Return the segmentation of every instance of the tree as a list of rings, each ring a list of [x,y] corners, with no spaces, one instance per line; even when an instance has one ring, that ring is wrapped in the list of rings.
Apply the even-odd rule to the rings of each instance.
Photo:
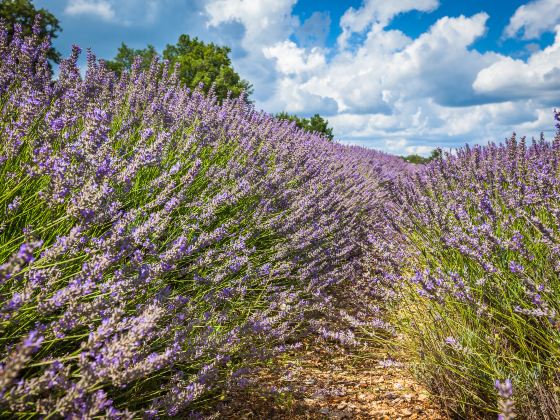
[[[331,141],[334,137],[332,132],[332,128],[328,127],[328,120],[324,119],[318,114],[314,114],[310,119],[306,120],[304,119],[305,123],[304,124],[304,128],[308,131],[321,133]]]
[[[243,91],[247,95],[252,94],[252,87],[250,83],[242,79],[233,68],[229,56],[230,48],[211,43],[207,44],[196,38],[191,38],[187,35],[181,35],[176,45],[167,45],[163,53],[163,59],[168,60],[172,69],[177,64],[179,78],[185,86],[195,90],[201,82],[204,86],[203,90],[207,93],[212,86],[217,97],[220,102],[227,97],[229,91],[233,97],[239,97]],[[145,69],[149,67],[154,57],[159,56],[155,48],[150,44],[144,49],[133,49],[122,43],[115,58],[106,62],[107,67],[119,74],[130,69],[136,56],[140,56],[142,60],[141,66]]]
[[[177,45],[167,45],[163,53],[163,58],[169,61],[172,66],[178,64],[179,77],[187,87],[194,89],[202,82],[207,92],[213,84],[216,96],[221,100],[225,99],[229,91],[233,97],[238,97],[244,92],[248,95],[252,93],[252,84],[240,78],[233,68],[229,56],[231,49],[226,46],[218,46],[213,43],[207,44],[196,38],[192,38],[184,34],[179,37]]]
[[[286,112],[282,112],[275,115],[278,119],[294,121],[298,127],[303,129],[309,132],[316,132],[326,137],[332,141],[334,137],[332,128],[328,126],[328,120],[325,119],[318,114],[314,115],[309,119],[290,114]]]
[[[117,54],[114,59],[106,62],[106,67],[120,75],[124,70],[130,70],[134,62],[135,57],[139,56],[142,61],[140,66],[144,69],[149,68],[153,60],[158,54],[154,46],[149,45],[144,49],[134,49],[129,47],[123,42],[119,48]]]
[[[57,32],[62,31],[57,18],[47,10],[42,8],[37,10],[30,0],[0,0],[0,19],[4,20],[7,27],[9,39],[13,36],[15,24],[20,24],[24,35],[31,35],[36,16],[40,16],[40,36],[43,37],[49,36],[52,40],[57,37]],[[52,45],[48,52],[48,58],[56,63],[60,62],[61,55]]]
[[[417,164],[426,164],[432,161],[433,160],[440,159],[442,156],[442,150],[439,148],[435,148],[437,149],[432,150],[430,156],[426,158],[416,154],[410,155],[403,157],[403,159],[410,163]]]
[[[407,156],[403,156],[404,160],[410,163],[417,164],[425,164],[429,162],[430,160],[417,154],[412,154]]]

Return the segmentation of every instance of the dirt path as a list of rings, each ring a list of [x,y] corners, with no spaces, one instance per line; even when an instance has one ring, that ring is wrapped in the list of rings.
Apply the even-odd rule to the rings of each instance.
[[[382,352],[364,349],[344,354],[312,351],[309,348],[285,357],[278,363],[285,368],[284,373],[270,369],[263,372],[257,385],[231,398],[217,414],[217,418],[248,419],[435,419],[447,419],[438,411],[425,390],[413,381],[401,364],[390,359]],[[276,388],[278,392],[266,392],[271,386]]]

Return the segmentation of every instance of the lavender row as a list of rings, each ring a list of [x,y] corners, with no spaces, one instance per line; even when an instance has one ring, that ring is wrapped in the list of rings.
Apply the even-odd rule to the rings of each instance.
[[[560,280],[560,131],[551,143],[542,138],[527,144],[525,138],[518,139],[515,134],[503,144],[463,148],[432,163],[412,181],[401,184],[394,197],[401,214],[396,220],[411,246],[404,277],[405,331],[418,358],[420,376],[450,411],[469,417],[485,416],[501,411],[504,419],[513,414],[513,400],[517,415],[523,418],[556,418],[560,416],[560,404],[557,390],[560,383],[559,359],[560,355]]]
[[[17,29],[12,40],[4,28],[0,34],[0,407],[3,412],[89,418],[95,416],[117,418],[184,415],[205,407],[229,388],[243,385],[256,362],[296,344],[299,336],[313,331],[324,339],[350,344],[356,341],[356,332],[369,328],[389,328],[379,317],[377,286],[363,279],[379,275],[369,271],[373,258],[387,259],[388,255],[368,252],[370,245],[385,228],[378,217],[390,208],[384,186],[408,167],[398,159],[365,149],[338,145],[254,109],[241,99],[217,103],[213,96],[181,88],[173,70],[155,61],[148,71],[140,71],[139,62],[119,79],[88,51],[88,68],[83,78],[77,65],[79,47],[62,64],[54,82],[45,56],[50,45],[36,36],[23,38]]]

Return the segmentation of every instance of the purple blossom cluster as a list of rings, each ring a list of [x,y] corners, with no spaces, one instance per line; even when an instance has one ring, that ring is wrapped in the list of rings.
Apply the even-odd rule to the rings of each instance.
[[[513,394],[513,389],[511,381],[507,378],[503,383],[498,380],[495,381],[495,387],[498,393],[500,399],[499,403],[500,413],[498,416],[498,420],[511,420],[515,418],[515,408],[514,403],[512,398]]]
[[[384,185],[409,167],[398,158],[360,148],[335,144],[254,109],[242,99],[228,99],[219,105],[213,96],[182,88],[173,69],[155,60],[148,71],[141,71],[139,62],[118,78],[88,51],[86,75],[81,77],[77,62],[81,50],[75,46],[70,57],[61,62],[58,79],[53,81],[46,57],[49,43],[35,35],[23,38],[19,27],[10,39],[4,27],[0,33],[0,408],[5,412],[84,418],[99,416],[114,418],[171,416],[192,413],[233,384],[243,382],[242,373],[259,360],[296,344],[300,335],[313,332],[327,340],[355,343],[358,332],[371,328],[389,329],[374,303],[383,292],[376,285],[385,274],[370,271],[374,262],[389,263],[391,250],[375,238],[388,235],[382,219],[392,208]]]
[[[516,383],[516,412],[524,418],[554,418],[560,415],[557,390],[560,383],[560,370],[557,362],[560,355],[560,280],[560,131],[551,143],[542,137],[527,144],[525,138],[518,139],[515,134],[503,144],[466,147],[435,161],[396,188],[393,201],[400,214],[394,219],[409,244],[408,263],[404,265],[405,300],[409,305],[406,331],[414,343],[425,381],[451,411],[469,417],[496,412],[494,380],[506,376]],[[499,385],[503,413],[514,403],[505,396],[505,386]],[[560,121],[560,113],[555,113],[556,119]]]

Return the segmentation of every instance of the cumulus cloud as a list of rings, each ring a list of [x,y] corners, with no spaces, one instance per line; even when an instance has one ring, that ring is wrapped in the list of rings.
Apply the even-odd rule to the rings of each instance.
[[[349,39],[353,33],[360,33],[364,31],[372,25],[376,25],[382,28],[386,26],[392,18],[401,13],[413,10],[425,11],[426,12],[431,11],[437,8],[439,4],[438,0],[402,0],[398,1],[372,0],[366,0],[359,9],[349,8],[340,19],[340,24],[342,32],[337,41],[342,48],[346,47]]]
[[[476,91],[494,95],[504,99],[511,98],[525,99],[534,98],[539,98],[546,101],[557,101],[560,96],[560,24],[556,29],[556,36],[553,44],[541,51],[537,50],[525,61],[504,56],[489,66],[481,70],[473,83],[473,87]]]
[[[327,116],[338,138],[351,144],[364,144],[400,154],[420,153],[425,155],[436,146],[453,146],[467,142],[499,141],[510,135],[512,130],[549,130],[552,126],[552,108],[560,93],[560,41],[542,51],[537,48],[530,48],[527,62],[490,51],[481,53],[471,46],[486,34],[489,15],[483,12],[468,16],[445,16],[433,23],[429,29],[414,39],[395,29],[387,28],[395,16],[413,10],[429,12],[438,7],[438,0],[407,0],[396,2],[365,0],[359,8],[348,8],[339,21],[341,32],[333,49],[303,41],[298,31],[307,25],[310,32],[324,16],[317,15],[302,23],[292,14],[293,0],[255,2],[215,0],[205,7],[210,17],[208,24],[217,28],[227,22],[235,21],[243,25],[245,31],[240,47],[247,52],[241,67],[248,75],[249,80],[261,78],[263,82],[258,89],[268,93],[257,98],[256,105],[271,112],[286,111],[306,115],[318,112]],[[529,20],[512,17],[512,22],[519,22],[527,37],[536,31]],[[545,0],[539,0],[528,5],[541,5]]]
[[[223,23],[234,21],[242,23],[246,31],[243,41],[245,47],[262,46],[271,44],[277,41],[287,39],[292,32],[293,28],[297,21],[291,14],[292,7],[296,2],[296,0],[262,0],[258,1],[242,0],[214,0],[207,3],[206,10],[209,17],[208,24],[209,27],[216,27]]]
[[[241,24],[244,29],[243,35],[238,45],[233,45],[234,50],[243,50],[244,54],[235,60],[235,65],[241,76],[250,80],[254,87],[256,100],[262,103],[270,97],[272,91],[271,87],[277,78],[276,73],[276,64],[270,55],[269,59],[264,54],[265,49],[287,40],[299,24],[298,20],[291,12],[296,0],[213,0],[206,2],[207,29],[221,31],[227,24],[236,23]]]
[[[231,46],[233,65],[240,75],[254,84],[255,106],[272,113],[284,111],[306,116],[318,113],[326,117],[334,128],[335,137],[344,142],[369,146],[400,154],[428,154],[435,146],[448,147],[473,142],[499,141],[515,132],[531,135],[553,130],[552,111],[560,96],[560,27],[553,26],[558,20],[548,0],[537,0],[517,9],[503,35],[535,38],[545,31],[557,31],[554,44],[542,50],[538,44],[528,44],[524,60],[490,51],[480,53],[472,46],[487,33],[490,16],[483,12],[468,16],[445,16],[438,19],[423,33],[413,38],[389,26],[396,16],[414,10],[428,13],[438,7],[438,0],[364,0],[359,8],[348,8],[338,22],[340,34],[333,46],[325,43],[331,29],[331,14],[317,11],[302,20],[292,12],[297,0],[192,0],[192,6],[184,15],[185,30],[201,39]],[[88,14],[114,24],[129,25],[149,22],[183,9],[183,0],[67,0],[66,14]]]
[[[393,55],[388,63],[392,76],[388,81],[393,90],[402,90],[401,86],[408,85],[414,92],[401,92],[404,94],[433,99],[438,104],[448,106],[458,106],[471,105],[493,101],[487,95],[476,93],[471,86],[478,72],[496,60],[498,55],[491,53],[482,54],[469,48],[475,40],[484,35],[488,17],[487,13],[479,13],[471,17],[460,16],[455,18],[444,17],[440,19],[426,32],[409,44],[401,51]]]
[[[317,113],[328,116],[338,113],[338,105],[336,101],[329,97],[324,96],[312,93],[303,86],[296,80],[289,78],[284,78],[279,81],[273,93],[272,100],[276,104],[280,103],[285,105],[275,109],[282,110],[307,116]],[[274,104],[268,104],[264,109],[270,109],[274,107]]]
[[[391,114],[396,112],[400,102],[416,98],[430,99],[441,105],[458,106],[489,102],[488,94],[475,91],[471,86],[479,71],[496,61],[497,54],[483,54],[467,49],[476,39],[484,34],[488,15],[480,13],[471,17],[441,18],[425,33],[413,41],[398,30],[384,30],[377,27],[371,28],[364,42],[355,52],[343,51],[333,57],[327,66],[325,52],[316,49],[310,50],[299,47],[293,43],[283,43],[267,50],[268,56],[276,59],[280,74],[299,75],[301,88],[313,94],[331,98],[337,102],[339,110],[346,113],[371,114]]]
[[[108,1],[102,0],[70,0],[65,9],[65,13],[71,15],[93,15],[107,21],[112,21],[116,15],[112,5]]]
[[[314,47],[307,53],[302,49],[297,46],[294,42],[286,40],[269,47],[264,47],[263,52],[265,57],[271,59],[276,59],[276,66],[279,72],[285,74],[300,74],[320,69],[326,65],[325,57],[318,48]]]
[[[514,13],[504,31],[504,37],[509,38],[515,37],[521,34],[522,39],[526,40],[539,38],[543,33],[553,31],[556,25],[560,23],[560,5],[557,0],[536,0],[524,5],[520,6]]]
[[[337,103],[334,99],[316,92],[309,91],[304,82],[308,76],[325,70],[326,62],[324,54],[319,48],[315,47],[308,50],[298,47],[294,42],[287,40],[262,49],[265,59],[274,60],[278,78],[271,98],[263,104],[266,109],[278,111],[280,110],[307,115],[317,113],[329,115],[336,113],[338,109]]]
[[[425,155],[429,154],[434,149],[433,145],[421,144],[413,144],[410,140],[403,138],[388,138],[383,141],[384,150],[390,153],[405,155],[413,155],[411,154]]]
[[[135,24],[149,24],[156,21],[160,7],[167,0],[68,0],[63,13],[73,16],[80,15],[90,15],[102,19],[103,21],[115,23],[128,26]]]

